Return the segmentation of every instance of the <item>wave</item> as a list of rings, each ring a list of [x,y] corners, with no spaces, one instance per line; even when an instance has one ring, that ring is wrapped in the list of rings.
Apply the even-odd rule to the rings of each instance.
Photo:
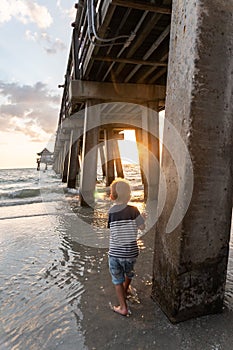
[[[7,201],[1,201],[0,203],[0,207],[6,207],[22,205],[31,204],[40,203],[45,201],[42,198],[38,197],[37,198],[24,200],[23,199],[19,200],[20,199],[13,201],[15,200]]]
[[[67,192],[68,191],[62,188],[40,187],[42,188],[26,188],[15,190],[16,191],[2,192],[0,194],[0,198],[3,199],[21,199],[26,198],[37,197],[46,194],[55,194]]]
[[[6,196],[8,198],[13,198],[11,199],[18,198],[24,198],[35,197],[40,196],[41,192],[42,191],[38,188],[35,189],[31,188],[26,189],[16,190],[12,192],[7,193]]]
[[[42,203],[47,203],[54,202],[58,203],[59,201],[63,204],[63,200],[61,198],[53,197],[45,199],[46,198],[39,197],[35,197],[33,198],[16,200],[4,201],[0,202],[0,208],[3,207],[11,207],[24,205]]]
[[[31,214],[17,215],[12,216],[0,217],[0,221],[7,220],[17,219],[22,218],[39,217],[46,216],[57,215],[57,213],[55,212],[49,212],[47,213],[42,213],[34,214],[36,213]]]
[[[22,205],[32,204],[44,202],[51,202],[55,201],[56,202],[60,201],[65,202],[71,198],[77,198],[78,192],[77,188],[74,190],[62,187],[49,187],[45,187],[35,188],[26,188],[13,191],[9,192],[0,192],[0,207],[8,207]]]

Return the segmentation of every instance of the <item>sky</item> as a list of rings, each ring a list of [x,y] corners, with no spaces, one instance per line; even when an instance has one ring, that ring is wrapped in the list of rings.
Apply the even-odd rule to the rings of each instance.
[[[47,147],[51,138],[55,133],[57,127],[60,104],[63,90],[58,88],[58,84],[63,84],[71,41],[72,30],[71,23],[74,22],[76,11],[74,7],[75,1],[69,0],[1,0],[0,13],[0,169],[15,168],[36,167],[36,153]]]

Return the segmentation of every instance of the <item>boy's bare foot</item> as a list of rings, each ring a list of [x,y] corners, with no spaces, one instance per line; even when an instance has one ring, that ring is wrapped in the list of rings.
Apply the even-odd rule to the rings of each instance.
[[[136,291],[130,284],[126,291],[126,296],[134,295]]]
[[[136,296],[137,294],[137,293],[136,289],[131,286],[130,285],[127,291],[126,292],[126,296],[125,294],[126,299],[129,299]]]
[[[129,313],[127,309],[123,309],[119,306],[113,306],[113,311],[123,316],[125,316],[129,315]]]

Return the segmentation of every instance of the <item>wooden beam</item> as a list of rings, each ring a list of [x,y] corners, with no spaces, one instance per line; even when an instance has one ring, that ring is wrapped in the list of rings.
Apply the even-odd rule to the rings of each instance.
[[[140,10],[153,12],[170,15],[172,12],[171,8],[169,7],[156,6],[156,5],[145,3],[138,3],[133,1],[125,0],[112,0],[112,4],[115,5],[124,7],[128,7],[134,9]]]
[[[166,91],[165,86],[156,85],[140,84],[113,83],[103,82],[85,81],[77,80],[72,80],[70,86],[70,93],[71,101],[75,103],[95,99],[107,101],[118,101],[139,103],[143,102],[160,100],[165,99],[165,95]]]
[[[169,24],[156,40],[152,45],[150,48],[143,57],[143,60],[147,60],[152,53],[154,52],[170,33],[170,24]],[[137,65],[130,73],[126,78],[125,81],[127,84],[130,80],[135,74],[141,66],[142,65]]]
[[[147,59],[159,46],[170,33],[170,23],[165,29],[155,41],[150,48],[143,57],[143,59]]]
[[[166,73],[167,70],[163,68],[164,69],[162,69],[154,76],[152,76],[154,77],[150,80],[154,82],[159,79],[162,75]]]
[[[141,78],[136,81],[139,83],[144,83],[145,79],[151,75],[157,68],[158,67],[151,67],[146,73],[141,76]],[[166,69],[161,69],[159,72],[159,73],[162,72],[161,75],[157,76],[157,74],[150,79],[149,84],[151,84],[155,83],[158,78],[166,72]],[[163,55],[164,56],[160,58],[160,62],[164,62],[168,60],[168,57],[169,53],[167,52]]]
[[[119,129],[115,129],[112,125],[113,131],[112,139],[119,140],[124,140],[124,133],[120,134],[119,132],[121,131],[121,132],[125,130],[121,128],[119,131]],[[104,140],[104,132],[105,128],[103,127],[104,128],[100,129],[99,138],[99,142],[103,142]]]
[[[152,66],[156,66],[167,67],[167,63],[156,61],[150,61],[135,59],[120,58],[114,57],[108,57],[101,56],[97,57],[94,57],[93,59],[98,61],[115,62],[121,63],[139,65],[137,64]]]
[[[142,44],[145,42],[146,38],[150,33],[154,27],[155,27],[162,16],[161,14],[153,14],[149,20],[148,19],[147,24],[144,29],[143,27],[138,33],[136,36],[135,40],[130,46],[128,52],[127,50],[126,58],[131,58]],[[124,67],[124,64],[119,64],[115,71],[116,76],[119,76]]]

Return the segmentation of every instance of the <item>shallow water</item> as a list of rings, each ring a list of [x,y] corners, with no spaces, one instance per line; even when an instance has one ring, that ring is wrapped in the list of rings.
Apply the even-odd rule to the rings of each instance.
[[[0,285],[1,305],[1,321],[0,344],[1,349],[63,349],[72,348],[67,346],[72,338],[73,347],[76,341],[81,345],[84,341],[80,328],[80,323],[82,316],[78,306],[80,298],[84,290],[82,282],[84,271],[84,264],[89,258],[88,254],[81,257],[81,253],[72,249],[63,234],[58,217],[45,215],[46,216],[14,219],[14,224],[11,219],[1,222],[1,249],[0,253],[1,265]]]
[[[0,295],[1,309],[0,350],[72,349],[85,349],[85,339],[81,324],[83,316],[80,307],[81,296],[85,292],[84,285],[89,276],[100,272],[100,266],[107,251],[108,237],[104,237],[103,233],[106,229],[106,215],[108,204],[102,194],[101,183],[99,193],[99,205],[95,210],[81,209],[77,206],[77,195],[75,191],[67,192],[59,179],[50,172],[44,173],[37,173],[33,170],[17,171],[0,171],[1,184],[0,227]],[[102,245],[99,256],[97,250]],[[96,239],[93,244],[93,236]]]
[[[106,259],[108,237],[105,233],[106,221],[106,210],[109,204],[105,199],[100,198],[98,207],[93,211],[78,208],[75,195],[69,196],[61,190],[56,195],[58,200],[52,201],[53,197],[47,192],[46,181],[42,184],[46,191],[42,193],[42,202],[35,202],[22,205],[17,204],[0,207],[0,299],[1,303],[0,350],[35,350],[42,349],[75,350],[86,349],[85,340],[86,329],[82,329],[83,323],[83,315],[80,307],[85,287],[93,275],[98,276]],[[226,289],[226,307],[233,310],[233,241],[231,240]],[[140,210],[144,204],[138,202]],[[158,330],[163,326],[157,324]],[[97,241],[92,241],[94,236]],[[56,179],[52,182],[56,185]]]

